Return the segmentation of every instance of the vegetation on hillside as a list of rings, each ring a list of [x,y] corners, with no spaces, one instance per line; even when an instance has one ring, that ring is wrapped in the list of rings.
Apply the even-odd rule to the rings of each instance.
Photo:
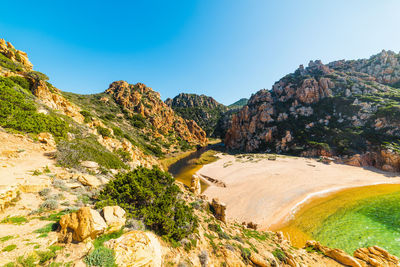
[[[248,101],[248,99],[246,98],[242,98],[237,101],[227,106],[229,107],[227,108],[234,109],[240,108],[246,105]]]
[[[187,205],[180,197],[182,193],[179,188],[174,182],[174,178],[169,173],[161,171],[157,166],[152,169],[148,169],[143,167],[139,167],[132,171],[124,174],[117,175],[115,179],[110,181],[100,193],[98,197],[99,201],[96,206],[100,208],[109,205],[119,205],[127,211],[128,217],[131,217],[143,220],[144,224],[161,236],[172,241],[178,241],[194,232],[198,224],[197,219],[193,214],[192,208]]]
[[[48,115],[37,112],[37,107],[31,94],[27,90],[28,84],[21,78],[6,78],[0,77],[0,126],[23,132],[30,133],[50,132],[56,137],[65,137],[68,130],[68,124],[59,116],[52,114]]]
[[[58,143],[57,148],[57,160],[60,165],[67,167],[75,168],[80,169],[80,161],[93,161],[97,163],[104,168],[110,169],[114,169],[127,168],[120,157],[113,153],[108,150],[98,142],[95,136],[92,135],[87,137],[77,137],[72,140],[63,140]]]

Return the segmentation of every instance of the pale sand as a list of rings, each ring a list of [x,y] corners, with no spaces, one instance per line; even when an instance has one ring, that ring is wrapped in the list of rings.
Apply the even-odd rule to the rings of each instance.
[[[364,168],[332,163],[328,165],[308,158],[278,156],[276,160],[269,160],[265,158],[252,160],[236,158],[230,155],[218,155],[221,159],[203,167],[196,173],[200,176],[207,176],[224,182],[226,187],[209,186],[203,193],[211,199],[215,197],[227,204],[227,218],[240,222],[253,222],[258,224],[260,230],[272,229],[279,223],[289,218],[300,204],[314,196],[346,188],[385,183],[400,183],[400,177],[396,174],[381,171],[374,168]]]

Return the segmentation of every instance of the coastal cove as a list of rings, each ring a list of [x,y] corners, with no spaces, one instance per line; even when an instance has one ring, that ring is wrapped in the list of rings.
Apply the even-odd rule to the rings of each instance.
[[[397,226],[399,220],[395,214],[399,214],[395,205],[400,199],[400,178],[392,173],[385,172],[372,168],[363,168],[334,163],[325,164],[315,159],[263,154],[250,154],[228,155],[218,154],[219,160],[215,162],[202,167],[193,169],[201,178],[210,177],[224,183],[227,187],[222,187],[211,184],[203,192],[209,199],[218,198],[227,205],[227,218],[239,222],[252,222],[258,225],[258,229],[265,230],[282,231],[286,237],[295,247],[303,247],[306,241],[313,239],[331,247],[340,248],[351,254],[355,249],[376,244],[397,255],[400,251],[396,244],[400,237]],[[364,214],[362,220],[359,214]],[[390,230],[386,229],[390,225]]]

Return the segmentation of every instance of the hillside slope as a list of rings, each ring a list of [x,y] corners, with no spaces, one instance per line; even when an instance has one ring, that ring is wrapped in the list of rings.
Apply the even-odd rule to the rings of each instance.
[[[227,132],[225,142],[228,148],[249,151],[262,151],[293,154],[307,156],[344,156],[344,160],[354,165],[371,165],[388,170],[400,170],[400,162],[396,152],[398,145],[397,141],[400,136],[400,100],[399,81],[400,55],[390,51],[383,51],[369,59],[353,61],[337,61],[325,65],[318,61],[311,61],[306,69],[302,65],[293,73],[289,74],[274,84],[272,90],[260,90],[250,98],[248,104],[241,109],[239,113],[233,116],[231,125]],[[350,155],[350,159],[345,158]]]
[[[164,102],[183,118],[196,121],[196,123],[206,131],[207,136],[218,137],[220,136],[220,130],[218,126],[219,121],[224,113],[228,110],[228,108],[211,97],[203,95],[181,93],[172,99],[169,98]]]

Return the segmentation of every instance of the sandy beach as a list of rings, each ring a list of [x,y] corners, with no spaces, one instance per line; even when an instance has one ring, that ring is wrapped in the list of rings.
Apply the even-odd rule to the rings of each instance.
[[[227,204],[227,215],[228,219],[240,222],[252,222],[258,224],[260,230],[272,229],[278,224],[289,218],[301,204],[319,195],[346,188],[385,183],[400,183],[400,176],[373,168],[363,168],[334,163],[324,164],[314,159],[295,157],[277,156],[275,160],[269,160],[267,155],[252,155],[236,156],[219,154],[219,161],[204,166],[196,173],[201,177],[209,177],[224,183],[226,187],[217,186],[212,184],[202,193],[211,198],[217,197],[221,201]]]

